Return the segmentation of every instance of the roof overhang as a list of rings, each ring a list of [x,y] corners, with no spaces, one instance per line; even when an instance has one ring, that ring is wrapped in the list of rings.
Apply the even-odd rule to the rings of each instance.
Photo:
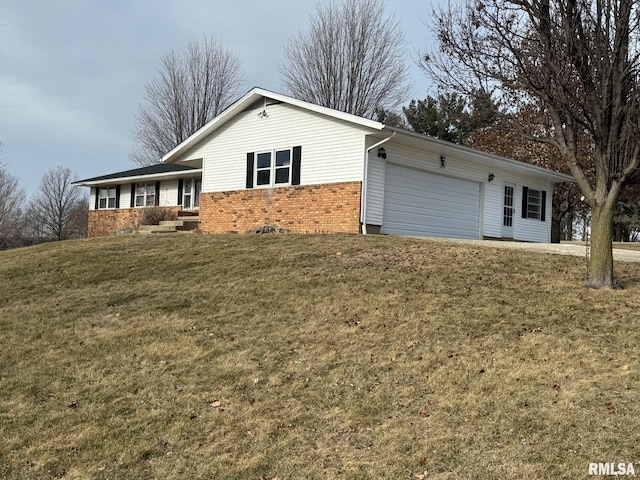
[[[571,182],[575,181],[572,176],[552,171],[548,169],[512,159],[492,154],[457,144],[399,128],[385,126],[384,130],[398,133],[393,141],[409,146],[420,149],[430,146],[429,150],[436,151],[441,155],[448,155],[471,160],[479,164],[498,169],[500,168],[525,174],[545,177],[549,181],[554,183]]]
[[[87,187],[107,185],[112,185],[122,183],[134,183],[140,181],[154,181],[171,179],[183,177],[193,177],[202,174],[202,169],[197,169],[193,169],[144,175],[128,176],[114,177],[106,179],[84,180],[72,183],[72,185],[83,186]]]

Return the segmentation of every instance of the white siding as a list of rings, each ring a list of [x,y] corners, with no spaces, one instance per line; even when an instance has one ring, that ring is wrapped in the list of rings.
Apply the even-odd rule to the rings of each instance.
[[[502,222],[503,218],[502,214],[503,196],[502,192],[503,186],[501,179],[498,178],[495,172],[496,178],[491,182],[486,182],[485,187],[483,226],[483,236],[499,238],[502,236]]]
[[[519,241],[542,242],[550,242],[551,230],[551,219],[553,188],[551,183],[539,178],[521,175],[499,170],[492,171],[496,176],[493,182],[486,184],[486,199],[484,215],[484,236],[498,238],[502,237],[503,205],[503,187],[505,183],[515,185],[514,198],[513,239]],[[546,191],[546,202],[545,221],[530,219],[523,219],[521,214],[522,208],[522,195],[524,186],[535,189]]]
[[[366,223],[373,225],[382,225],[383,221],[384,198],[385,180],[385,172],[386,162],[381,158],[377,157],[376,152],[370,152],[367,178],[367,195],[366,200],[367,204],[366,211]]]
[[[177,203],[178,197],[178,179],[174,179],[170,180],[165,180],[161,182],[160,189],[160,197],[159,202],[160,206],[175,206],[179,204]]]
[[[131,203],[131,183],[125,184],[120,184],[120,200],[119,205],[121,209],[126,208],[130,208]]]
[[[365,140],[365,134],[372,132],[365,128],[286,104],[266,106],[267,117],[262,118],[257,115],[264,109],[244,111],[234,118],[176,161],[203,158],[203,192],[238,190],[244,189],[246,185],[246,153],[302,146],[301,185],[362,181]]]
[[[552,184],[540,177],[517,174],[497,168],[477,164],[471,161],[446,155],[446,168],[440,168],[440,158],[441,152],[437,151],[438,145],[433,146],[433,151],[419,149],[397,144],[392,140],[384,145],[387,153],[386,162],[418,169],[422,171],[479,183],[483,185],[480,209],[482,236],[500,238],[502,234],[503,203],[502,190],[503,183],[515,184],[513,239],[523,241],[550,242],[551,221]],[[545,222],[521,218],[522,186],[547,191]],[[367,223],[371,223],[384,204],[384,199],[374,193],[368,201]],[[384,182],[384,170],[376,167],[370,169],[367,181],[376,189],[380,182]],[[489,172],[496,176],[492,182],[488,182]],[[369,215],[373,211],[373,218]]]
[[[177,206],[178,184],[178,179],[171,179],[169,180],[162,180],[160,184],[160,206]],[[118,184],[120,185],[120,196],[119,205],[120,209],[131,208],[131,193],[132,183]],[[95,209],[95,202],[96,192],[99,187],[91,187],[90,202],[89,207],[91,210]],[[155,185],[156,181],[153,180],[149,182]]]
[[[549,242],[551,237],[552,185],[544,182],[521,178],[516,184],[514,206],[514,240],[530,241],[537,242]],[[546,191],[546,201],[545,222],[539,220],[522,218],[522,201],[523,185],[535,189]]]

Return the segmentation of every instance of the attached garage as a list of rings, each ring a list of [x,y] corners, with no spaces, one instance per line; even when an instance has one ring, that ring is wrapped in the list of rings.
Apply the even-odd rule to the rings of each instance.
[[[480,239],[480,183],[430,173],[397,165],[387,164],[385,178],[382,233],[392,234],[453,238]]]

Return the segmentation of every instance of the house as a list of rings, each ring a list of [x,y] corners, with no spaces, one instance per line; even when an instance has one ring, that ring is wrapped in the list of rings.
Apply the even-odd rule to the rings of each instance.
[[[87,179],[75,183],[90,188],[89,236],[104,235],[137,223],[145,207],[156,205],[175,212],[197,212],[201,231],[207,233],[246,232],[264,225],[278,226],[293,232],[376,233],[477,239],[502,238],[535,242],[549,242],[551,233],[551,202],[554,183],[572,181],[571,177],[545,169],[385,125],[379,122],[312,104],[259,88],[254,88],[206,125],[165,155],[161,164]]]

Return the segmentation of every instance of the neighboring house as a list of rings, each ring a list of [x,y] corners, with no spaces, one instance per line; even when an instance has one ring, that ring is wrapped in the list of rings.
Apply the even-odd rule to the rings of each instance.
[[[270,225],[301,233],[324,232],[375,233],[478,239],[487,238],[506,238],[524,241],[549,242],[551,233],[551,204],[553,183],[571,181],[569,176],[393,127],[368,119],[308,103],[262,89],[255,88],[163,157],[163,164],[82,180],[75,184],[91,187],[89,236],[104,235],[137,222],[144,207],[155,205],[175,211],[198,211],[201,231],[208,233],[246,232],[264,225]]]

